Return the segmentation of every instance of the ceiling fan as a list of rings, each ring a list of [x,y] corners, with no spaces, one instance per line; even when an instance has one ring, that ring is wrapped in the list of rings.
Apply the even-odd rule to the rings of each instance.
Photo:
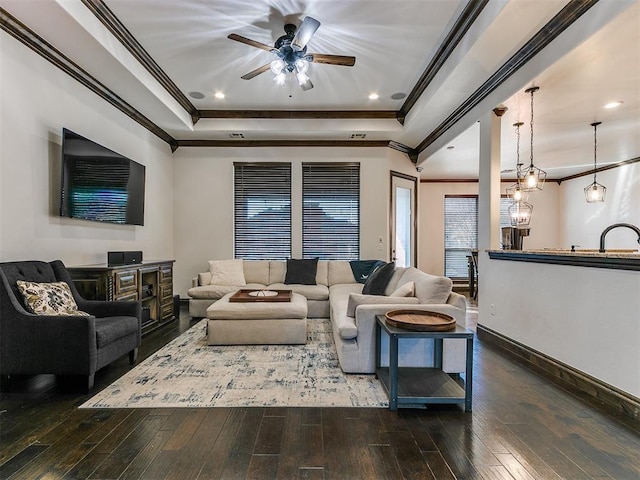
[[[348,66],[354,66],[356,58],[352,56],[348,56],[313,53],[307,53],[307,45],[321,24],[317,19],[307,16],[298,29],[294,24],[286,24],[284,28],[285,34],[277,39],[273,47],[257,41],[235,34],[229,34],[228,38],[275,54],[278,58],[242,76],[243,80],[249,80],[270,69],[275,75],[274,81],[279,85],[285,86],[287,74],[292,73],[296,76],[298,83],[304,91],[312,89],[313,85],[307,74],[309,63],[317,63]]]

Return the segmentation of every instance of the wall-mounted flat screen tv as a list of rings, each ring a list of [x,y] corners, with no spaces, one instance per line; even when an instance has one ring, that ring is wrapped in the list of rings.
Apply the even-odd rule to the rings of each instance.
[[[63,129],[61,194],[60,215],[66,217],[120,224],[144,225],[145,176],[145,166],[131,160],[67,129]]]

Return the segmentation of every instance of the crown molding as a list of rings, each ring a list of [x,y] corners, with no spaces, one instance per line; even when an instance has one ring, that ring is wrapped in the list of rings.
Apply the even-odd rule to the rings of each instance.
[[[512,75],[539,53],[600,0],[582,0],[580,1],[571,1],[559,12],[527,42],[458,107],[416,147],[417,151],[421,152],[434,142],[448,130],[452,127],[496,89],[501,85]]]
[[[14,38],[70,76],[129,117],[170,145],[173,152],[177,147],[176,140],[119,96],[42,38],[6,11],[0,7],[0,27]]]

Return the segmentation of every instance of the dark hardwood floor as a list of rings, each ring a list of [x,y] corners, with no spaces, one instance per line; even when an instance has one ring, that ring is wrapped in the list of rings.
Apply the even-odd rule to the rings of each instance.
[[[92,396],[78,393],[79,384],[47,375],[14,379],[11,391],[0,396],[0,477],[15,479],[61,478],[68,479],[376,479],[599,479],[640,480],[640,424],[628,417],[617,415],[559,388],[483,343],[475,341],[473,412],[465,414],[459,406],[393,412],[383,409],[331,408],[253,408],[80,410],[76,407]],[[191,326],[185,310],[178,321],[143,338],[139,362]],[[97,372],[94,393],[105,387],[129,369],[127,357]],[[474,327],[478,312],[471,307],[468,317],[469,326]]]

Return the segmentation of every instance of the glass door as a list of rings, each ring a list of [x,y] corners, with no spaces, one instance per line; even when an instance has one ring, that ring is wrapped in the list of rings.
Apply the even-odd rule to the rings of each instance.
[[[403,267],[416,266],[416,192],[417,178],[405,175],[395,172],[391,172],[391,185],[392,189],[391,202],[391,239],[390,243],[391,253],[391,260],[395,262],[397,267]]]

